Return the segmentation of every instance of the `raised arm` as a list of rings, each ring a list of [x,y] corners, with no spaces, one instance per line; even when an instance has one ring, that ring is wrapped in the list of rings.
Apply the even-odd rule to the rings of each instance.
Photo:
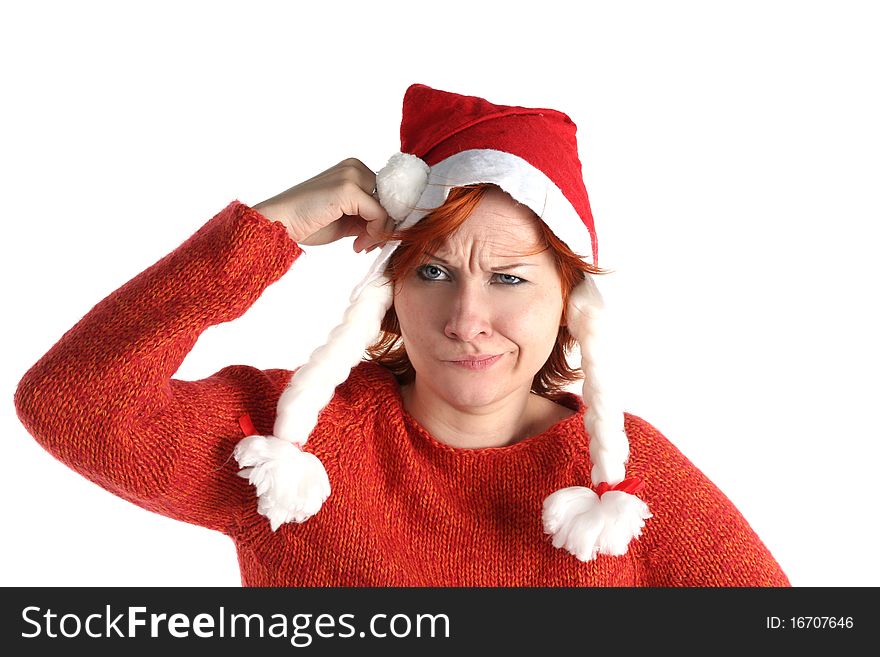
[[[23,376],[13,397],[18,415],[27,430],[55,457],[104,488],[143,507],[174,518],[220,530],[227,528],[236,499],[245,499],[246,483],[237,481],[228,455],[241,434],[236,423],[239,409],[249,410],[284,385],[285,373],[238,366],[225,369],[202,381],[179,381],[171,378],[206,327],[239,318],[272,282],[280,278],[302,251],[282,224],[270,220],[238,201],[231,202],[179,247],[98,303]]]
[[[283,369],[262,371],[246,366],[230,366],[201,381],[184,381],[171,378],[206,327],[239,318],[270,284],[282,276],[302,251],[299,244],[324,244],[355,235],[354,250],[368,249],[378,244],[389,227],[387,213],[371,195],[376,175],[352,157],[306,181],[251,208],[235,200],[174,251],[105,298],[88,313],[24,375],[15,393],[15,407],[24,426],[53,455],[100,486],[151,511],[221,531],[227,530],[238,507],[253,500],[253,491],[238,473],[232,450],[243,435],[237,420],[247,412],[260,433],[272,432],[278,399],[292,373]]]

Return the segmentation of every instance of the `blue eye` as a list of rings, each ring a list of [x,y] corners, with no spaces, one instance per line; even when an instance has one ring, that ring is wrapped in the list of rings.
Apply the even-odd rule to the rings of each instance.
[[[443,270],[436,266],[431,264],[419,267],[416,271],[420,278],[430,281],[443,280],[438,277],[444,274]]]
[[[416,270],[417,275],[423,280],[428,281],[439,281],[448,280],[448,275],[444,270],[437,266],[432,264],[427,264],[419,267]],[[511,287],[521,285],[527,282],[526,280],[514,275],[502,273],[497,273],[493,275],[501,284]],[[446,280],[442,276],[447,276]]]
[[[526,282],[525,280],[519,277],[513,275],[500,273],[496,274],[502,281],[506,285],[514,286],[522,284]]]

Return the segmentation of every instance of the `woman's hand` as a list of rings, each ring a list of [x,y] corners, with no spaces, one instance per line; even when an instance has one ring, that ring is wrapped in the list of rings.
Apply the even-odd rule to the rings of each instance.
[[[384,232],[393,230],[394,222],[372,194],[376,180],[376,174],[356,158],[348,158],[323,172],[287,190],[252,207],[269,219],[284,224],[291,238],[301,245],[316,245],[327,244],[348,236],[356,236],[353,245],[355,252],[370,250],[381,243],[380,235]]]

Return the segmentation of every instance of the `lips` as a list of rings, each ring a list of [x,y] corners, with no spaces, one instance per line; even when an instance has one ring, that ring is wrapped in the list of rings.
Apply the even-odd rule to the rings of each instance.
[[[483,355],[467,356],[461,359],[448,361],[451,365],[472,370],[482,370],[487,369],[500,360],[503,354],[495,355]]]

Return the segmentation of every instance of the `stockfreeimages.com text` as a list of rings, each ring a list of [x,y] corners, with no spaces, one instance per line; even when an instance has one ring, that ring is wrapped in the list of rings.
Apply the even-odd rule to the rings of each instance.
[[[229,613],[223,606],[213,613],[198,613],[193,616],[183,613],[152,613],[142,606],[131,606],[118,613],[106,605],[103,613],[92,613],[83,617],[75,613],[60,613],[30,605],[22,610],[22,618],[28,626],[28,631],[21,633],[22,638],[55,637],[71,638],[81,636],[96,638],[116,637],[125,638],[162,637],[185,638],[192,636],[203,638],[251,637],[258,638],[286,638],[295,647],[305,647],[311,644],[314,637],[327,638],[349,638],[353,637],[400,638],[409,637],[450,638],[450,620],[446,614],[419,614],[412,618],[406,614],[375,614],[371,616],[366,628],[358,631],[354,623],[355,615],[346,613],[340,615],[303,613],[291,615],[254,613],[246,614]]]

